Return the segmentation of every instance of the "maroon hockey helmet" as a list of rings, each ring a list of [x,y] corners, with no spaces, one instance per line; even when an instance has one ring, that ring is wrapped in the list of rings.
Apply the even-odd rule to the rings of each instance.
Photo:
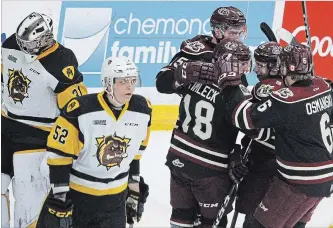
[[[238,29],[240,34],[238,35],[246,37],[247,30],[246,25],[246,19],[243,13],[239,9],[235,7],[230,6],[228,7],[220,7],[215,10],[212,15],[210,19],[210,24],[212,32],[214,36],[217,40],[218,41],[222,40],[224,37],[233,39],[233,37],[226,37],[225,32],[229,29]],[[234,38],[237,39],[241,39],[239,38]]]
[[[287,45],[287,46],[283,48],[281,55],[281,72],[282,76],[295,75],[310,75],[312,70],[313,65],[312,62],[312,56],[310,48],[304,45],[300,44],[295,44],[297,45]]]
[[[242,42],[237,40],[228,39],[224,39],[219,43],[217,44],[213,52],[213,62],[217,62],[221,58],[223,58],[228,55],[231,54],[237,57],[238,65],[239,68],[242,73],[246,73],[250,72],[252,65],[251,56],[251,52],[248,46],[246,45]]]
[[[260,81],[261,80],[270,75],[273,76],[277,75],[279,72],[280,66],[281,64],[280,55],[282,51],[282,48],[279,43],[275,42],[265,42],[257,47],[254,52],[254,56],[256,63],[256,65],[254,70],[257,74]]]

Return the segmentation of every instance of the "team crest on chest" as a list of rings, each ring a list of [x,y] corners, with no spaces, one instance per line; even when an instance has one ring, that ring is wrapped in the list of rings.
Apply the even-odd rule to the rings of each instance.
[[[14,101],[14,103],[19,102],[22,104],[22,102],[25,98],[29,97],[28,91],[29,85],[32,82],[22,73],[22,69],[20,70],[9,69],[8,72],[8,84],[7,84],[9,95]]]
[[[187,48],[193,51],[194,52],[199,52],[204,49],[205,49],[205,45],[198,41],[192,41],[194,42],[188,41],[186,41],[186,47],[184,48]]]
[[[96,138],[97,144],[97,151],[96,156],[99,163],[99,166],[105,166],[108,171],[111,167],[117,166],[120,167],[122,160],[128,156],[127,152],[126,152],[129,145],[129,143],[131,139],[130,138],[122,137],[117,136],[115,132],[113,135],[98,137]]]
[[[257,89],[256,93],[258,97],[268,97],[273,90],[274,88],[275,87],[268,84],[263,84]]]

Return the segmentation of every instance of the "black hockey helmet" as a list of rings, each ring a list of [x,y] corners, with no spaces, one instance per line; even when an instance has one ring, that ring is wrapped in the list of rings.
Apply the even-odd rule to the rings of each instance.
[[[234,28],[241,29],[241,34],[242,32],[245,39],[246,35],[246,19],[242,11],[235,7],[230,6],[228,7],[220,7],[215,10],[212,15],[210,19],[210,24],[212,32],[215,38],[219,41],[223,39],[225,35],[223,34],[230,28]],[[221,33],[219,36],[217,33],[217,31]],[[231,37],[226,37],[229,38]]]
[[[275,42],[265,42],[257,47],[254,52],[254,56],[256,63],[255,69],[253,70],[257,73],[259,80],[260,80],[270,75],[273,76],[278,74],[279,72],[281,62],[280,59],[280,55],[282,51],[282,48],[279,43]]]

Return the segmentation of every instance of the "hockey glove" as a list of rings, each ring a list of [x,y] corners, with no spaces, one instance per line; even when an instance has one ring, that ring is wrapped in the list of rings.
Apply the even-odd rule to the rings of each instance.
[[[218,76],[218,72],[214,64],[213,63],[209,63],[197,61],[192,61],[194,62],[185,62],[176,68],[175,73],[175,83],[174,83],[176,88],[179,86],[186,86],[193,82],[198,82],[204,84],[212,84],[217,83]]]
[[[73,210],[73,205],[71,200],[70,199],[66,199],[66,193],[58,194],[53,195],[51,190],[49,195],[46,199],[42,208],[39,218],[37,222],[36,228],[73,228],[72,218]]]
[[[129,224],[134,224],[134,221],[140,222],[142,215],[144,211],[144,205],[149,194],[149,186],[145,183],[143,178],[141,176],[140,178],[140,182],[138,182],[130,178],[129,182],[128,193],[126,204],[127,222]]]
[[[237,86],[241,84],[242,84],[242,74],[239,73],[239,61],[235,55],[230,54],[226,54],[221,56],[220,56],[216,62],[215,61],[215,65],[219,72],[218,85],[221,90],[222,91],[225,87],[230,86]]]
[[[238,184],[239,184],[242,179],[249,171],[249,169],[245,161],[243,161],[242,157],[242,153],[241,146],[236,144],[234,150],[230,153],[229,158],[229,165],[228,167],[229,171],[229,175],[232,181]]]

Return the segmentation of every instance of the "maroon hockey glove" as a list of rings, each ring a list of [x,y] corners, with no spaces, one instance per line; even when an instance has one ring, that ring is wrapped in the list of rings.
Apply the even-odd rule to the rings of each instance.
[[[242,84],[242,74],[239,74],[239,61],[235,55],[230,54],[227,54],[220,56],[216,62],[215,61],[215,65],[218,69],[219,73],[218,85],[221,90],[222,91],[225,87],[230,86],[237,86],[241,84]]]
[[[242,157],[242,153],[241,146],[236,144],[234,150],[230,153],[229,158],[229,163],[228,167],[229,171],[229,175],[232,181],[238,184],[239,184],[241,180],[249,171],[249,169],[245,161],[243,161]]]
[[[209,63],[197,61],[192,61],[194,62],[185,62],[178,66],[175,71],[175,80],[174,87],[176,88],[180,86],[186,86],[190,84],[192,82],[198,82],[204,84],[212,84],[217,83],[218,76],[218,72],[214,64],[213,63]]]

